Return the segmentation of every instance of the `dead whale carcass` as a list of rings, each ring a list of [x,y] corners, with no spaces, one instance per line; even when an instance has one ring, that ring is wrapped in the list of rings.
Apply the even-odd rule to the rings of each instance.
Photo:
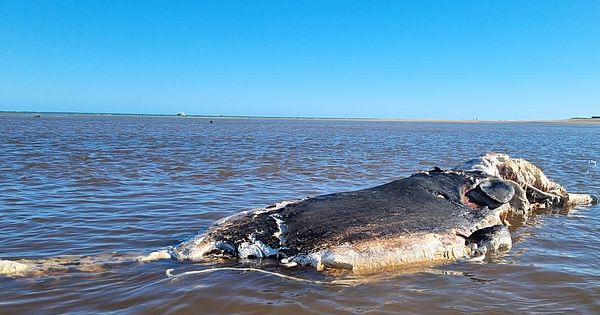
[[[483,259],[486,254],[509,250],[513,244],[506,225],[505,215],[512,213],[527,215],[532,209],[548,207],[567,207],[597,203],[599,198],[590,195],[569,193],[560,185],[548,179],[538,167],[522,159],[514,159],[502,154],[490,153],[468,162],[452,170],[435,169],[369,189],[325,195],[301,200],[283,202],[263,208],[248,211],[219,220],[206,232],[171,249],[158,251],[142,256],[112,253],[103,255],[59,257],[40,259],[0,260],[0,275],[16,276],[36,275],[73,270],[92,272],[100,271],[106,266],[128,262],[174,258],[178,260],[204,261],[218,258],[241,259],[268,257],[276,257],[285,265],[309,265],[321,270],[328,268],[349,270],[355,273],[365,273],[419,264],[445,262],[460,259],[477,261]]]
[[[358,273],[363,273],[418,264],[451,261],[465,257],[478,256],[490,252],[508,250],[512,244],[503,219],[510,213],[528,214],[535,207],[587,205],[597,202],[597,198],[586,194],[570,194],[560,185],[548,179],[538,167],[522,159],[514,159],[504,154],[489,153],[452,170],[442,170],[438,168],[379,186],[362,190],[325,195],[301,200],[284,202],[267,207],[244,212],[220,220],[205,233],[181,244],[170,251],[170,255],[177,260],[204,261],[217,258],[247,258],[276,257],[288,265],[310,265],[322,270],[326,268],[345,269]]]

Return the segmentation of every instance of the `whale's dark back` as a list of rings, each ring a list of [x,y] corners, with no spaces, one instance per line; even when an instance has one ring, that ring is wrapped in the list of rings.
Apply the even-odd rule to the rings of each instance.
[[[462,204],[462,194],[465,186],[471,186],[475,183],[471,178],[454,173],[447,173],[439,172],[422,173],[375,187],[358,191],[337,193],[315,197],[300,203],[287,206],[280,212],[288,230],[288,246],[303,251],[309,251],[321,245],[314,243],[320,241],[324,245],[350,243],[363,240],[415,232],[428,232],[464,226],[469,219],[477,216],[478,210]]]
[[[220,226],[212,232],[212,237],[217,240],[224,240],[238,245],[252,235],[273,248],[281,247],[280,240],[275,236],[278,229],[274,216],[282,220],[286,228],[284,252],[289,254],[308,253],[322,249],[328,246],[420,232],[434,232],[467,227],[469,222],[477,219],[481,210],[465,205],[462,200],[465,191],[475,184],[474,176],[483,176],[475,173],[460,173],[435,170],[430,172],[420,173],[382,185],[362,190],[324,195],[311,198],[271,211],[262,211],[241,215],[230,221],[224,226]]]

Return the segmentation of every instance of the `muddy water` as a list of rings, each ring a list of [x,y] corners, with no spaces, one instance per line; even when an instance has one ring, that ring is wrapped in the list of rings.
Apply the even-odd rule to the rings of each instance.
[[[136,254],[174,245],[204,230],[216,220],[240,210],[307,196],[363,188],[390,181],[433,166],[449,167],[487,151],[498,151],[528,159],[541,166],[550,177],[574,191],[600,193],[600,125],[479,123],[469,124],[296,120],[214,119],[150,117],[118,117],[42,115],[5,115],[0,117],[0,259],[13,259],[87,255]],[[209,268],[205,265],[183,264],[168,260],[145,263],[112,264],[96,272],[56,272],[44,277],[0,278],[0,314],[108,313],[151,314],[250,313],[432,313],[447,314],[600,313],[600,206],[568,211],[548,211],[524,220],[513,220],[514,249],[504,257],[481,264],[452,264],[360,278],[344,277],[355,285],[348,286],[311,284],[258,273],[229,271],[172,279],[165,277],[165,269],[174,268],[176,272]],[[268,270],[312,280],[331,280],[331,276],[305,269],[284,270],[269,261],[246,263]]]

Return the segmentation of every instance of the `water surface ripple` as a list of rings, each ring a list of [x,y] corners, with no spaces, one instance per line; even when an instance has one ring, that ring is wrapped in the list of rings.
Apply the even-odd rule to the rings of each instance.
[[[0,115],[0,258],[9,259],[117,253],[141,253],[178,243],[206,229],[215,220],[247,208],[258,207],[282,200],[369,187],[436,166],[450,167],[487,151],[498,151],[528,159],[542,167],[548,175],[574,191],[600,193],[600,127],[595,125],[484,123],[470,124],[303,120],[219,119],[149,117],[114,117],[75,115],[43,115],[40,119],[27,115]],[[263,274],[228,271],[174,280],[165,278],[164,269],[190,270],[198,267],[168,260],[142,264],[128,262],[97,273],[72,272],[42,277],[0,279],[0,314],[108,313],[179,314],[216,313],[250,313],[273,314],[302,312],[307,314],[364,313],[515,314],[530,313],[561,314],[565,313],[600,314],[600,207],[595,207],[539,214],[513,227],[514,249],[497,263],[443,265],[430,270],[385,275],[356,286],[344,287],[300,283]],[[325,277],[313,270],[291,270],[292,275],[318,280]],[[263,268],[278,269],[267,262]]]

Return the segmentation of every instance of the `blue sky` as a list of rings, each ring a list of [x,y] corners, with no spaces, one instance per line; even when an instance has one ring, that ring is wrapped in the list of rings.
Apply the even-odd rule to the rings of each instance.
[[[0,110],[101,112],[170,114],[182,111],[190,114],[282,116],[471,119],[545,119],[600,115],[600,1],[224,1],[0,1]]]

